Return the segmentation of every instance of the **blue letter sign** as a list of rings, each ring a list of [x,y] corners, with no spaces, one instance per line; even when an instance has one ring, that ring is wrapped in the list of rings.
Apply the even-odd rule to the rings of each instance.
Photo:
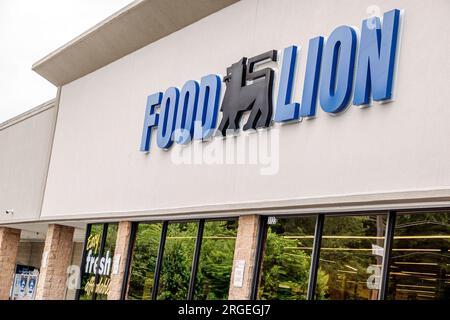
[[[199,103],[197,110],[196,119],[197,125],[194,132],[194,140],[203,140],[212,136],[217,122],[217,117],[221,88],[221,80],[219,76],[211,74],[203,77],[201,81]]]
[[[144,124],[141,142],[140,150],[143,152],[149,152],[150,148],[151,134],[152,129],[158,127],[159,118],[159,114],[156,113],[156,107],[161,104],[162,94],[163,93],[159,92],[148,96],[147,100],[147,104],[145,114]]]
[[[317,37],[310,40],[309,45],[306,69],[300,114],[301,117],[314,117],[316,114],[316,108],[318,91],[320,70],[324,38],[322,37]]]
[[[349,101],[352,88],[355,52],[356,48],[356,32],[350,26],[341,26],[334,30],[326,41],[324,52],[322,70],[322,78],[320,84],[320,103],[323,110],[330,113],[338,113],[344,109]]]
[[[354,95],[353,104],[358,105],[368,105],[370,102],[370,95],[372,91],[373,100],[378,101],[391,99],[397,41],[400,11],[396,9],[384,14],[382,30],[379,18],[376,17],[364,20],[362,26],[361,37]]]
[[[158,127],[157,134],[157,143],[159,148],[165,149],[169,148],[173,142],[173,135],[175,127],[176,116],[177,112],[179,96],[179,89],[174,87],[170,87],[164,94],[163,99],[161,106],[161,122]]]
[[[182,89],[179,104],[177,118],[176,122],[175,137],[175,141],[179,144],[186,144],[191,141],[194,131],[194,125],[196,112],[197,108],[199,91],[199,85],[197,81],[191,80],[186,82]]]
[[[299,103],[291,103],[291,97],[293,88],[297,51],[297,47],[293,46],[289,47],[284,50],[283,61],[281,72],[275,118],[275,122],[281,122],[295,120],[301,117],[311,117],[315,116],[319,80],[321,57],[322,57],[323,37],[317,37],[310,40],[309,45],[306,70],[305,74],[301,107]]]
[[[364,20],[362,25],[357,67],[355,63],[358,42],[356,30],[349,26],[339,26],[326,38],[319,36],[310,39],[307,56],[301,103],[294,102],[292,97],[294,89],[298,49],[294,44],[284,49],[275,110],[273,110],[273,88],[277,69],[272,67],[277,61],[278,51],[273,49],[249,58],[243,57],[226,68],[226,74],[223,78],[213,73],[201,78],[200,83],[194,80],[186,81],[181,91],[175,87],[168,88],[163,95],[160,91],[148,96],[140,149],[143,153],[150,150],[152,129],[157,127],[157,144],[159,148],[166,149],[170,148],[174,142],[185,145],[194,140],[205,140],[213,136],[216,130],[220,101],[222,117],[217,130],[222,136],[233,134],[241,128],[243,118],[247,120],[242,130],[258,130],[270,127],[273,122],[284,122],[296,120],[303,117],[315,117],[318,97],[323,112],[335,114],[344,110],[350,102],[353,86],[355,82],[353,105],[369,105],[371,101],[384,101],[392,99],[392,92],[400,19],[400,10],[394,9],[384,14],[382,22],[376,17]],[[222,80],[226,89],[221,103]],[[160,114],[156,113],[159,106]]]
[[[295,68],[297,57],[297,46],[292,46],[285,49],[284,50],[282,67],[281,71],[280,80],[277,103],[276,105],[275,122],[281,122],[286,121],[295,120],[299,118],[299,103],[291,103],[291,98],[293,87]]]

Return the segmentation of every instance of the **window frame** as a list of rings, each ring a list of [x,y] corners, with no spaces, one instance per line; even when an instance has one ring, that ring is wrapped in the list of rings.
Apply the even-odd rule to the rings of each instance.
[[[251,287],[250,300],[257,300],[263,259],[268,227],[267,221],[270,216],[278,218],[292,218],[308,216],[317,218],[315,227],[307,294],[307,300],[314,300],[317,279],[318,267],[325,217],[330,216],[360,216],[370,214],[386,214],[386,228],[384,236],[384,247],[378,300],[387,300],[389,285],[389,273],[397,214],[436,213],[450,211],[448,207],[425,207],[420,208],[389,209],[383,210],[367,210],[332,212],[316,212],[297,214],[261,214],[257,236],[257,245],[254,258],[255,266],[253,270]],[[157,260],[151,296],[151,300],[156,300],[157,296],[167,234],[168,223],[179,223],[184,222],[197,223],[197,230],[187,296],[187,300],[193,300],[203,237],[204,226],[207,221],[217,221],[238,220],[239,216],[234,215],[227,217],[223,217],[171,220],[139,221],[132,222],[132,227],[129,237],[127,252],[125,274],[122,284],[120,299],[127,299],[128,288],[130,279],[132,263],[132,257],[136,239],[138,226],[142,223],[162,223],[162,229],[158,247]],[[99,224],[103,226],[99,255],[103,255],[109,223],[94,223],[87,224],[80,272],[80,284],[84,274],[84,265],[86,261],[86,252],[87,240],[90,234],[92,225]],[[79,300],[82,288],[78,288],[76,292],[76,299]],[[92,301],[96,296],[95,289],[98,279],[96,279]]]
[[[139,224],[158,223],[162,223],[162,228],[159,243],[154,277],[150,300],[157,300],[159,285],[159,281],[161,273],[167,236],[167,232],[169,224],[176,223],[197,223],[197,230],[190,273],[190,275],[186,300],[194,300],[195,287],[200,259],[201,249],[203,241],[203,234],[205,223],[212,221],[237,221],[239,217],[233,216],[231,217],[223,217],[203,219],[190,219],[174,220],[152,221],[145,221],[133,222],[133,230],[130,234],[129,239],[129,244],[127,252],[127,260],[125,274],[122,284],[121,299],[123,300],[127,299],[127,292],[130,279],[132,263],[132,256],[137,235],[137,231]]]

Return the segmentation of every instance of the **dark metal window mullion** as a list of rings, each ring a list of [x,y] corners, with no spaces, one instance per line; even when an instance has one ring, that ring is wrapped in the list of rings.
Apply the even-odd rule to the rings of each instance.
[[[257,246],[255,254],[255,264],[253,270],[252,286],[251,289],[250,300],[256,300],[258,296],[259,279],[260,275],[261,268],[264,248],[267,232],[267,224],[268,216],[260,216],[260,221],[258,230],[257,241]]]
[[[378,300],[385,300],[387,296],[388,292],[388,279],[392,248],[393,241],[395,228],[396,219],[396,215],[397,215],[396,211],[388,211],[388,217],[386,226],[386,230],[383,254],[383,259],[381,273],[380,286],[380,290]]]
[[[92,300],[96,300],[97,295],[96,292],[96,288],[99,277],[100,277],[98,273],[98,264],[100,260],[103,256],[104,252],[104,248],[106,243],[108,228],[108,223],[104,223],[103,225],[102,236],[99,253],[98,254],[98,261],[96,266],[95,267],[95,276],[93,292],[92,296]]]
[[[83,246],[83,253],[81,262],[80,267],[79,285],[81,286],[83,277],[84,277],[84,273],[86,261],[86,254],[87,244],[90,234],[92,225],[90,224],[88,224],[86,228],[85,238]],[[76,293],[75,300],[79,300],[80,299],[81,291],[81,287],[79,287],[78,289],[77,287]]]
[[[193,300],[195,288],[195,284],[198,270],[198,265],[200,256],[202,240],[203,239],[203,235],[205,220],[201,219],[198,223],[197,235],[196,236],[195,248],[193,256],[189,285],[188,291],[187,300]]]
[[[132,222],[129,238],[127,250],[126,260],[126,264],[124,272],[124,277],[122,283],[120,299],[125,301],[126,297],[127,289],[128,285],[130,272],[131,268],[132,257],[136,236],[138,224],[137,222]]]
[[[156,300],[157,298],[159,282],[160,275],[162,264],[164,252],[165,243],[167,234],[168,225],[168,221],[164,221],[162,225],[160,240],[159,244],[158,251],[157,259],[155,269],[153,285],[151,294],[151,298],[152,300]]]
[[[318,269],[319,265],[320,251],[325,215],[320,213],[317,217],[314,237],[313,248],[311,256],[311,261],[309,279],[308,287],[307,292],[307,300],[314,300],[315,296],[315,291],[317,280]]]

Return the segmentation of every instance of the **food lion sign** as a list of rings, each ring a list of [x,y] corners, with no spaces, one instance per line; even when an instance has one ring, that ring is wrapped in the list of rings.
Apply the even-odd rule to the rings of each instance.
[[[370,106],[372,101],[384,102],[392,99],[392,94],[401,10],[395,9],[384,14],[382,22],[377,16],[363,21],[360,35],[358,55],[356,59],[358,41],[357,32],[353,27],[344,25],[336,28],[326,40],[321,36],[310,39],[309,44],[301,104],[292,100],[294,77],[297,61],[297,46],[291,46],[284,49],[277,96],[274,113],[273,99],[273,87],[275,72],[271,67],[257,68],[267,62],[278,62],[278,53],[275,49],[248,59],[244,57],[227,68],[226,75],[223,79],[218,75],[212,74],[202,77],[200,83],[194,80],[187,81],[181,90],[176,87],[170,87],[164,93],[160,92],[148,95],[140,151],[149,153],[152,130],[157,129],[157,144],[159,148],[168,149],[175,143],[185,145],[194,140],[205,140],[214,136],[216,132],[223,136],[237,133],[241,128],[241,120],[245,112],[249,112],[248,119],[243,125],[243,131],[270,127],[273,122],[286,122],[298,120],[304,117],[315,117],[317,100],[325,113],[336,114],[341,112],[350,104],[353,85],[354,91],[352,104],[358,106]],[[221,81],[225,81],[226,89],[221,103]],[[217,129],[219,105],[223,116]]]

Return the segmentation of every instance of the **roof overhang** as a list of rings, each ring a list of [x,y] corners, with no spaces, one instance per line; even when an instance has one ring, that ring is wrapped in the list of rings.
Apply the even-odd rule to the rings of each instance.
[[[69,83],[110,63],[195,22],[234,3],[239,0],[137,0],[127,6],[98,24],[60,48],[56,50],[34,64],[32,69],[53,84],[59,86]]]

